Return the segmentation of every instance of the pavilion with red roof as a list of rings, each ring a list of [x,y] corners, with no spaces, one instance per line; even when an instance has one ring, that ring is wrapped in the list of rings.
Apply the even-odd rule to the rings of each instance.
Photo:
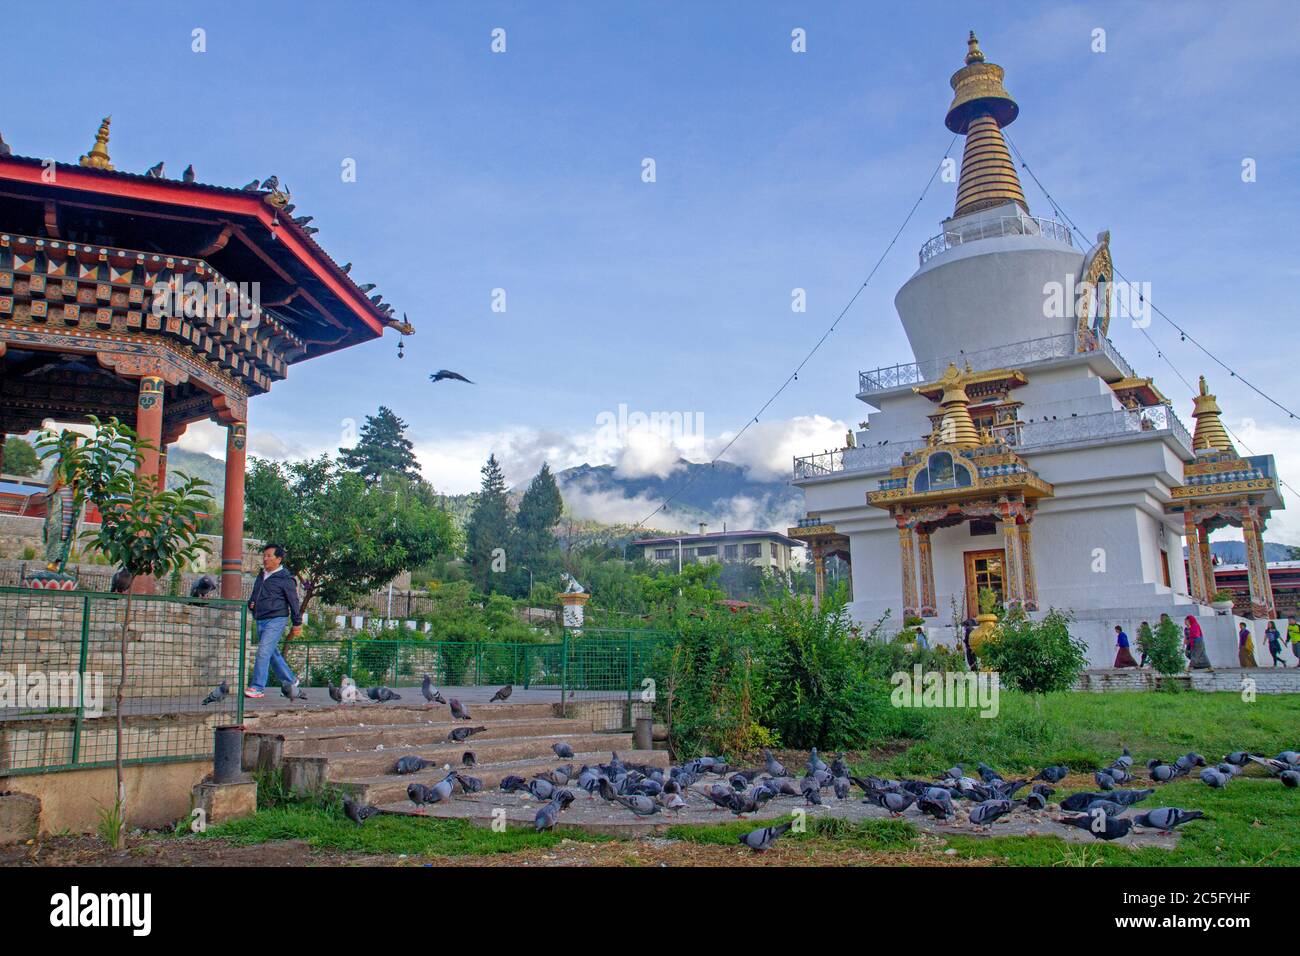
[[[30,431],[48,418],[69,423],[116,416],[154,445],[138,469],[165,482],[167,449],[192,422],[211,419],[227,426],[221,596],[239,597],[243,544],[244,482],[249,398],[267,392],[297,362],[380,337],[386,327],[409,335],[414,329],[365,293],[292,216],[292,197],[273,180],[239,189],[173,179],[114,170],[108,151],[109,119],[103,120],[91,150],[75,164],[0,154],[0,435]]]

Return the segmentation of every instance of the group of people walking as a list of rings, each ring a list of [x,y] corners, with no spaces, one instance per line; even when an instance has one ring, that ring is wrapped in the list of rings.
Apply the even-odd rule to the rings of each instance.
[[[1296,667],[1300,667],[1300,625],[1293,614],[1288,618],[1285,636],[1279,629],[1275,621],[1270,620],[1265,630],[1265,638],[1272,660],[1272,667],[1288,666],[1284,656],[1285,645],[1289,644],[1296,661]],[[1183,625],[1183,649],[1190,669],[1210,669],[1211,665],[1206,651],[1204,635],[1196,617],[1188,614]],[[1117,652],[1113,666],[1117,668],[1134,668],[1147,666],[1148,655],[1140,640],[1141,661],[1134,659],[1129,638],[1120,624],[1115,626]],[[1253,634],[1247,623],[1241,622],[1238,633],[1238,659],[1240,668],[1252,668],[1259,666],[1256,660]],[[1149,623],[1143,620],[1139,630],[1140,635],[1149,635],[1151,631]],[[1169,615],[1161,614],[1160,624],[1168,623]]]

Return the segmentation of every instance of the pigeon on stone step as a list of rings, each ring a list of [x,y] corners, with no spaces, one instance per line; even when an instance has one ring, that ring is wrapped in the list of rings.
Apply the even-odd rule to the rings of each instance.
[[[757,852],[763,852],[769,849],[778,838],[790,830],[793,824],[789,821],[782,824],[757,829],[739,837],[739,842]]]
[[[359,825],[363,824],[368,818],[380,812],[378,808],[373,806],[360,804],[356,803],[349,798],[344,798],[344,810],[347,817],[355,823]]]
[[[1202,811],[1196,810],[1185,810],[1175,807],[1161,807],[1136,816],[1132,818],[1135,825],[1145,828],[1161,830],[1168,832],[1188,821],[1198,819],[1207,819]]]
[[[558,802],[552,800],[545,803],[537,810],[534,819],[535,833],[553,829],[557,822],[561,808]]]
[[[1121,838],[1129,833],[1133,825],[1133,821],[1128,818],[1112,816],[1099,811],[1096,815],[1084,815],[1058,818],[1058,822],[1088,831],[1096,838],[1109,841]]]
[[[1069,796],[1060,801],[1060,805],[1063,810],[1074,812],[1081,811],[1091,802],[1098,799],[1108,799],[1107,794],[1083,791]]]
[[[464,793],[476,793],[482,791],[484,787],[484,781],[480,778],[475,777],[462,774],[458,774],[456,779]]]
[[[851,784],[847,777],[836,777],[832,784],[835,795],[838,800],[844,800],[848,798]]]
[[[807,805],[822,805],[820,790],[820,785],[815,777],[805,776],[799,780],[800,791]]]
[[[475,728],[461,727],[454,728],[448,735],[448,740],[452,742],[462,742],[474,734],[485,731],[488,729],[484,726],[474,727]]]
[[[556,756],[562,759],[569,759],[574,757],[574,753],[573,749],[569,744],[562,742],[558,742],[552,745],[552,749]]]
[[[534,798],[542,801],[549,800],[554,794],[556,788],[550,781],[540,778],[535,778],[527,783],[527,789]]]
[[[201,703],[206,705],[219,702],[229,695],[229,686],[226,681],[222,681],[219,685],[206,696]]]
[[[411,783],[407,788],[407,794],[408,800],[418,806],[435,801],[431,788],[423,784],[418,783]]]
[[[463,720],[470,720],[471,718],[468,710],[457,698],[451,698],[448,703],[452,715],[454,719]]]
[[[281,692],[283,696],[291,700],[307,700],[307,693],[299,687],[299,682],[296,680],[291,682],[285,680],[281,684]]]
[[[401,699],[400,694],[390,688],[384,686],[370,687],[366,693],[370,699],[379,702],[386,702]]]
[[[342,694],[340,688],[331,683],[327,683],[328,694],[332,700],[338,703],[342,703]]]
[[[844,759],[845,755],[841,751],[831,763],[829,770],[833,778],[842,777],[848,778],[849,769]]]
[[[900,815],[917,801],[917,796],[911,792],[899,790],[895,791],[891,790],[883,791],[878,790],[868,792],[865,802],[870,802],[887,810],[894,816]]]
[[[1090,814],[1097,810],[1101,810],[1107,814],[1117,816],[1122,815],[1128,808],[1124,805],[1112,800],[1106,799],[1099,799],[1091,802],[1084,808],[1084,812]]]
[[[423,675],[421,690],[422,695],[427,702],[434,703],[445,704],[446,701],[438,690],[433,687],[431,676],[427,673]]]
[[[523,777],[516,775],[508,775],[501,780],[499,786],[502,791],[508,793],[512,793],[526,788],[526,782]]]
[[[616,796],[615,801],[639,816],[649,816],[661,811],[661,805],[652,798],[638,794],[628,796],[620,795]]]
[[[510,697],[513,691],[513,686],[508,684],[497,690],[490,699],[491,702],[505,701]]]
[[[444,779],[430,788],[431,802],[446,802],[450,800],[456,783],[459,777],[459,773],[455,770],[451,770]]]
[[[1007,800],[988,800],[978,804],[971,810],[969,819],[972,824],[983,826],[990,825],[999,818],[1011,812],[1013,808],[1012,802]]]
[[[407,755],[398,759],[392,772],[396,774],[403,775],[420,772],[428,767],[437,765],[435,761],[427,760],[416,755]]]
[[[827,765],[818,757],[817,747],[812,747],[806,766],[809,772],[814,773],[818,771],[829,771]]]
[[[780,778],[786,776],[786,768],[777,760],[769,749],[764,749],[763,753],[765,761],[765,767],[768,773],[773,777]]]

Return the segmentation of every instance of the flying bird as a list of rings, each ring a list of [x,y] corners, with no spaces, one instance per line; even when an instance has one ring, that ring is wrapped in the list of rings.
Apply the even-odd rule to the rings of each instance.
[[[444,369],[440,369],[435,373],[430,375],[430,381],[435,383],[444,380],[451,380],[462,381],[471,384],[475,384],[470,380],[457,372]]]

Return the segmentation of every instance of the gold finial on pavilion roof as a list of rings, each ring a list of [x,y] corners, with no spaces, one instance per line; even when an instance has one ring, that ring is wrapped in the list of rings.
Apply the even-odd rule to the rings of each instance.
[[[968,408],[970,401],[964,387],[969,373],[964,373],[951,362],[937,383],[943,390],[939,403],[943,411],[943,416],[937,428],[938,444],[963,448],[980,447],[980,440]],[[920,393],[923,387],[918,387],[913,390]]]
[[[1204,375],[1199,379],[1199,393],[1194,399],[1194,410],[1192,414],[1196,422],[1193,439],[1193,451],[1214,450],[1237,454],[1220,419],[1221,412],[1215,395],[1209,393]]]
[[[89,153],[80,157],[79,162],[81,166],[97,168],[112,171],[114,168],[111,162],[107,147],[109,139],[109,129],[111,122],[111,115],[102,119],[95,140]]]
[[[978,62],[985,62],[985,57],[979,45],[975,32],[972,29],[969,33],[968,44],[968,52],[964,61],[968,65]]]

